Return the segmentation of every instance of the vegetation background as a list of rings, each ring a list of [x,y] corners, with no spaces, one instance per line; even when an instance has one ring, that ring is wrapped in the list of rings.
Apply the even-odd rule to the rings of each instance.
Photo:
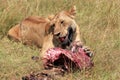
[[[62,10],[66,10],[70,8],[71,6],[76,5],[77,9],[76,21],[80,27],[81,35],[81,37],[85,45],[89,46],[95,52],[94,57],[93,62],[94,60],[94,66],[91,70],[87,71],[83,70],[82,72],[78,71],[74,73],[70,73],[59,79],[62,80],[120,80],[120,28],[120,0],[0,0],[0,80],[20,80],[22,76],[27,74],[31,72],[32,71],[37,71],[42,69],[41,64],[42,66],[41,62],[36,62],[31,60],[32,55],[33,56],[38,56],[40,52],[40,50],[35,48],[36,47],[29,47],[25,46],[20,43],[16,43],[9,40],[6,36],[9,29],[13,26],[18,23],[25,18],[32,15],[35,15],[47,17],[50,14],[54,14]]]

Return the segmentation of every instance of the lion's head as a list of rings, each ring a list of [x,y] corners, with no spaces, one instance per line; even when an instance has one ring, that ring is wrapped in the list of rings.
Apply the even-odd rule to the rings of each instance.
[[[74,6],[68,11],[62,11],[58,13],[52,18],[51,23],[51,28],[53,31],[54,38],[57,43],[59,42],[59,45],[60,43],[62,47],[65,48],[67,46],[69,46],[72,41],[73,41],[75,32],[76,32],[76,27],[77,25],[74,19],[76,12],[76,7]]]

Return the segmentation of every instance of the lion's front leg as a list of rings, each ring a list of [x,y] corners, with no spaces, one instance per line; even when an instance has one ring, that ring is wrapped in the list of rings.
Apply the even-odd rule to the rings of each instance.
[[[75,40],[73,41],[77,42],[77,45],[81,45],[82,47],[83,44],[80,37],[80,33],[79,26],[76,26],[76,27]]]
[[[47,50],[54,47],[53,40],[52,42],[53,36],[54,35],[49,35],[45,37],[44,40],[42,48],[42,51],[40,53],[40,57],[43,58],[44,57]]]
[[[83,48],[85,52],[86,52],[89,57],[92,57],[93,53],[93,50],[92,52],[88,46],[84,46],[83,42],[81,41],[80,36],[79,26],[77,26],[76,31],[76,37],[73,43],[72,42],[72,46],[74,45],[81,46],[81,48]],[[73,47],[73,48],[74,48],[75,47]],[[71,48],[71,50],[72,50],[72,49]]]

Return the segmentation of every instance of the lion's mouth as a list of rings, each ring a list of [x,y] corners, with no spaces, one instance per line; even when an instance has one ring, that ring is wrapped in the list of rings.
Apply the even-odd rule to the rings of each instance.
[[[65,48],[65,47],[70,45],[70,44],[73,40],[74,33],[75,33],[73,29],[71,28],[73,27],[69,27],[68,30],[68,31],[67,35],[63,37],[59,37],[59,39],[62,43],[62,47]]]
[[[62,42],[64,42],[67,36],[63,36],[65,37],[59,37],[59,40]]]

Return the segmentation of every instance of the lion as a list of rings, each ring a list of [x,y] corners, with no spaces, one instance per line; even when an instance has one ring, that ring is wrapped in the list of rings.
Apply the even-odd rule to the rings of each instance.
[[[75,18],[76,11],[76,7],[74,6],[67,11],[62,11],[58,13],[55,15],[53,15],[48,18],[42,18],[38,16],[36,18],[35,16],[29,17],[25,19],[19,24],[18,24],[9,30],[8,35],[11,38],[16,41],[20,41],[25,44],[29,45],[33,45],[31,44],[38,46],[38,47],[42,47],[42,52],[40,54],[42,57],[45,53],[47,49],[48,50],[50,48],[56,47],[60,47],[65,49],[66,48],[74,41],[80,41],[81,43],[80,34],[79,27],[76,22],[74,18]],[[82,44],[80,43],[79,43],[80,45]]]

